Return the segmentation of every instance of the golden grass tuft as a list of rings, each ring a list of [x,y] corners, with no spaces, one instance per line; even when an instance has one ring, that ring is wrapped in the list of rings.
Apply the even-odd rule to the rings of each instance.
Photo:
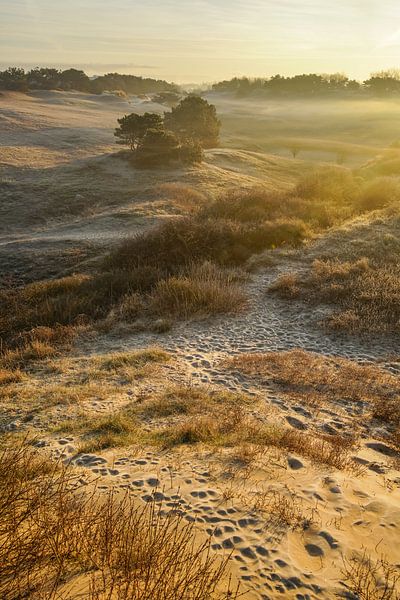
[[[301,280],[299,275],[290,273],[282,275],[275,283],[270,286],[269,291],[278,294],[284,299],[299,297],[313,303],[320,303],[332,305],[340,309],[327,317],[325,324],[331,329],[362,333],[367,332],[378,332],[397,333],[400,329],[400,269],[398,264],[392,264],[388,257],[388,265],[381,262],[377,265],[365,257],[355,261],[323,260],[316,260],[309,275]]]
[[[11,384],[20,383],[24,378],[24,374],[19,370],[11,370],[0,368],[0,386],[5,386]],[[0,396],[1,398],[1,393]]]
[[[274,283],[270,285],[269,290],[271,292],[275,292],[282,298],[287,299],[291,299],[296,298],[300,296],[301,290],[299,283],[299,276],[295,273],[285,273],[278,278]]]
[[[84,420],[79,423],[75,422],[78,429],[84,429],[84,439],[79,446],[79,453],[91,453],[100,451],[109,448],[114,448],[128,446],[132,446],[139,442],[141,438],[141,432],[140,428],[132,416],[125,413],[119,413],[101,417],[94,417]]]
[[[181,276],[175,276],[159,281],[150,297],[150,310],[157,315],[184,318],[188,318],[195,315],[212,315],[224,313],[236,313],[242,311],[247,306],[247,300],[244,291],[237,281],[237,275],[224,271],[209,263],[205,263],[201,265],[194,265],[188,272]]]
[[[131,352],[124,352],[106,355],[105,357],[99,357],[94,360],[95,365],[102,369],[113,371],[116,371],[122,368],[129,367],[139,370],[149,364],[159,364],[167,362],[172,357],[166,352],[159,348],[149,348],[144,350],[139,350]]]
[[[208,414],[213,411],[223,410],[229,410],[233,408],[247,407],[254,407],[258,402],[253,398],[244,394],[216,390],[212,391],[202,387],[179,385],[168,388],[157,394],[151,396],[134,404],[130,409],[140,417],[154,419],[179,415],[191,415]]]

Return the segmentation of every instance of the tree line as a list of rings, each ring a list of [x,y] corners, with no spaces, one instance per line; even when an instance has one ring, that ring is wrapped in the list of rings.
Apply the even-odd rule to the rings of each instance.
[[[258,78],[236,77],[232,79],[216,83],[211,87],[214,91],[231,93],[241,97],[252,95],[264,95],[280,97],[301,97],[339,95],[355,95],[392,96],[400,95],[400,71],[394,70],[383,71],[371,74],[370,78],[362,82],[352,79],[341,73],[329,74],[303,74],[290,77],[285,77],[278,74],[268,78]]]
[[[178,92],[180,87],[167,81],[131,75],[125,75],[117,73],[111,73],[93,78],[89,77],[84,71],[73,68],[62,70],[51,68],[37,67],[28,71],[17,67],[10,67],[0,72],[0,89],[17,91],[42,90],[52,90],[56,89],[67,90],[73,90],[90,93],[100,94],[104,92],[117,90],[136,95],[148,93],[171,92]]]
[[[136,165],[146,167],[167,165],[173,162],[180,162],[184,164],[190,164],[201,162],[203,157],[203,149],[217,146],[219,141],[220,123],[218,119],[215,106],[199,96],[189,95],[169,112],[165,112],[163,116],[158,114],[148,112],[143,115],[133,113],[118,119],[119,128],[117,127],[114,134],[117,139],[117,143],[129,146]]]

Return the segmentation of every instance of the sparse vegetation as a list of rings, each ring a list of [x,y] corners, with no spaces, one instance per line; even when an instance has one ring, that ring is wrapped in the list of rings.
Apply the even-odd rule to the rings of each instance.
[[[375,265],[364,258],[351,262],[341,262],[337,260],[315,260],[310,274],[302,280],[294,274],[286,274],[282,276],[270,287],[270,291],[277,293],[282,297],[287,298],[295,297],[305,299],[313,303],[330,304],[341,309],[328,316],[325,322],[329,328],[337,330],[347,330],[360,333],[375,331],[394,333],[399,331],[400,323],[400,271],[397,265]]]
[[[356,473],[360,473],[360,465],[351,457],[351,452],[357,445],[357,438],[340,436],[317,435],[309,434],[277,425],[268,425],[250,415],[242,409],[236,407],[212,412],[206,415],[201,415],[167,426],[153,433],[149,440],[166,448],[185,445],[201,444],[213,447],[236,447],[246,443],[251,443],[261,449],[274,448],[285,453],[295,453],[308,459],[315,464],[330,466],[336,469],[352,471]]]
[[[0,578],[0,596],[6,600],[15,600],[22,597],[56,599],[77,597],[83,595],[92,600],[116,596],[121,599],[162,600],[208,598],[218,600],[235,598],[239,596],[226,580],[228,558],[219,559],[212,554],[209,540],[195,541],[194,525],[186,523],[172,510],[164,517],[163,507],[151,502],[142,507],[138,506],[128,494],[119,495],[112,490],[101,496],[94,486],[82,482],[80,474],[60,464],[52,464],[46,456],[41,455],[26,442],[3,447],[0,454],[0,533],[1,537],[0,560],[2,567]]]
[[[345,402],[370,403],[375,414],[381,409],[382,415],[386,406],[388,411],[394,410],[400,391],[400,382],[398,378],[381,367],[374,364],[362,364],[346,359],[321,355],[298,349],[284,352],[270,352],[263,354],[241,354],[226,361],[226,367],[236,370],[261,382],[272,386],[281,393],[289,397],[317,407],[326,402],[341,403]]]
[[[205,260],[224,267],[242,265],[255,254],[282,246],[297,247],[316,233],[368,208],[390,204],[386,211],[397,202],[397,184],[385,180],[378,201],[375,194],[379,182],[365,184],[342,168],[315,173],[303,179],[292,192],[284,194],[272,194],[260,189],[228,195],[209,202],[202,198],[190,196],[190,216],[170,219],[152,229],[125,241],[108,255],[102,271],[91,275],[74,275],[55,280],[34,283],[22,288],[5,289],[0,292],[3,311],[0,321],[0,334],[3,339],[3,350],[20,348],[22,344],[19,334],[37,327],[55,328],[60,325],[74,328],[82,323],[104,319],[108,316],[129,321],[147,318],[152,309],[163,317],[163,304],[177,316],[187,317],[196,314],[212,314],[224,311],[231,312],[244,305],[238,285],[215,266],[201,267]],[[309,299],[340,303],[341,313],[328,320],[331,326],[337,328],[397,331],[398,325],[398,267],[381,264],[386,252],[398,255],[394,242],[380,240],[379,260],[374,256],[370,263],[356,260],[353,265],[337,265],[331,261],[317,261],[310,276],[301,282],[292,275],[281,280],[271,289],[289,297],[308,297],[308,289],[313,289]],[[34,354],[28,346],[25,354]]]
[[[345,559],[342,570],[342,576],[345,588],[359,600],[399,600],[400,596],[400,572],[398,565],[394,565],[384,558],[379,558],[375,561],[365,551],[362,553],[356,553],[348,559]]]
[[[357,446],[356,436],[320,435],[303,432],[269,421],[259,401],[243,394],[223,392],[212,392],[202,387],[181,387],[177,386],[147,398],[142,398],[128,406],[123,411],[104,417],[87,417],[79,415],[60,424],[56,430],[62,433],[79,433],[81,439],[80,452],[93,452],[112,447],[146,445],[167,448],[199,444],[216,450],[222,448],[239,448],[251,443],[254,452],[261,453],[271,447],[283,453],[294,453],[307,458],[313,463],[358,473],[361,466],[353,460],[351,453]]]
[[[42,415],[52,407],[73,407],[72,413],[81,415],[83,403],[95,400],[101,402],[115,398],[120,399],[126,397],[127,386],[149,379],[156,380],[159,375],[159,366],[170,360],[170,355],[157,347],[132,352],[97,355],[90,358],[66,359],[58,357],[45,361],[44,364],[24,363],[23,367],[24,371],[0,369],[0,400],[4,414],[16,411],[21,418],[30,418],[34,415]]]

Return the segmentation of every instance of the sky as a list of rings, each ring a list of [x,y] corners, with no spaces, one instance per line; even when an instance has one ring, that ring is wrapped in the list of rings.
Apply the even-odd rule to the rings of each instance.
[[[370,72],[400,66],[400,0],[113,0],[0,0],[0,68],[13,65],[29,68],[36,66],[81,67],[90,75],[115,71],[165,79],[179,83],[198,83],[216,81],[242,75],[264,77],[279,73],[286,75],[308,72],[344,72],[358,79],[366,78]]]

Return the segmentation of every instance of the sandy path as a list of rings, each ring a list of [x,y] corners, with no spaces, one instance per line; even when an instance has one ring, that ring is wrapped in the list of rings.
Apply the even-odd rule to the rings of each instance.
[[[264,352],[274,350],[286,350],[299,347],[309,351],[355,359],[361,361],[372,361],[378,359],[385,359],[398,353],[398,339],[376,334],[361,337],[325,332],[318,324],[328,310],[324,307],[310,308],[300,302],[295,301],[287,302],[267,293],[268,288],[281,273],[293,270],[301,270],[305,266],[298,257],[293,260],[284,261],[280,266],[268,267],[253,275],[246,288],[250,299],[250,306],[243,314],[233,317],[226,316],[177,324],[171,331],[161,336],[151,333],[136,334],[121,341],[108,337],[103,342],[108,350],[142,347],[158,343],[167,349],[184,357],[192,364],[195,371],[200,365],[200,360],[206,359],[205,367],[210,360],[210,355],[229,355],[244,352]]]

